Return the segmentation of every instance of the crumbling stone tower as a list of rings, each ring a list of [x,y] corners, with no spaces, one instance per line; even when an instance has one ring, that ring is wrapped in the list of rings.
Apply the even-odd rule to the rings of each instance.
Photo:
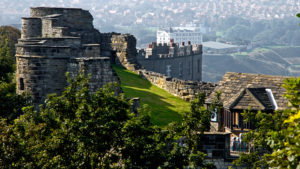
[[[16,45],[17,72],[16,76],[17,86],[17,93],[30,92],[33,98],[33,103],[38,104],[43,103],[47,95],[51,93],[61,94],[67,84],[65,74],[67,71],[72,75],[76,75],[81,68],[87,73],[91,73],[90,88],[94,91],[98,89],[109,82],[117,82],[118,78],[111,68],[110,57],[101,57],[100,36],[100,32],[93,27],[93,17],[88,11],[77,8],[59,8],[37,7],[31,9],[31,17],[22,17],[22,31],[21,38]]]

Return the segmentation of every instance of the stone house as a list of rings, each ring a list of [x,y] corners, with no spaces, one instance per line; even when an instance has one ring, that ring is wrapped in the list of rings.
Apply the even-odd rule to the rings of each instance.
[[[206,105],[211,104],[215,98],[216,92],[221,92],[220,100],[223,105],[222,111],[216,113],[216,117],[211,122],[211,130],[214,131],[231,132],[235,136],[239,136],[240,133],[246,132],[250,130],[255,128],[251,122],[245,123],[241,113],[246,110],[250,109],[255,112],[260,111],[270,112],[271,113],[276,110],[283,110],[288,108],[288,101],[282,96],[286,91],[282,86],[285,79],[290,78],[286,76],[275,76],[269,75],[255,74],[239,73],[227,72],[214,90],[209,96],[206,100]]]

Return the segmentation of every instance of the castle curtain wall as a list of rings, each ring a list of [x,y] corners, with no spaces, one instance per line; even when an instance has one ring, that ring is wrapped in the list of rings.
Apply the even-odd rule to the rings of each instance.
[[[138,58],[138,63],[142,65],[142,67],[149,71],[160,73],[168,76],[184,80],[202,81],[202,45],[199,51],[193,51],[193,53],[190,45],[184,47],[180,47],[176,46],[174,47],[158,44],[161,46],[155,46],[154,49],[148,48],[145,53],[139,51]]]

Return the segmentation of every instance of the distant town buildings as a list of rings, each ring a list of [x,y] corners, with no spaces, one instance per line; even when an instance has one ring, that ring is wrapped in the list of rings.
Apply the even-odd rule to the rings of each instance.
[[[206,31],[205,29],[200,27],[193,24],[190,24],[183,27],[172,27],[160,29],[157,30],[157,43],[169,43],[172,38],[174,41],[174,43],[180,43],[184,42],[186,44],[190,41],[191,44],[202,44],[202,33],[205,33]]]
[[[115,25],[119,24],[123,26],[130,26],[134,24],[149,26],[159,26],[173,24],[184,24],[196,19],[201,18],[201,21],[207,21],[209,22],[215,19],[220,19],[232,16],[238,16],[252,20],[294,17],[300,8],[300,0],[244,0],[220,0],[198,1],[155,0],[139,1],[125,0],[121,1],[117,0],[103,1],[99,1],[91,0],[87,3],[82,1],[68,0],[60,0],[60,6],[79,7],[89,9],[94,17],[96,26],[103,25]],[[17,1],[7,0],[0,0],[0,23],[5,24],[11,24],[18,23],[18,17],[27,15],[29,6],[42,6],[46,4],[49,6],[57,6],[57,2],[46,0],[26,0],[21,3]]]

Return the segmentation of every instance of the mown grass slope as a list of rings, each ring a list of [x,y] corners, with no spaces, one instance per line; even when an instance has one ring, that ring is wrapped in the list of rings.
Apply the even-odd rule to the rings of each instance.
[[[158,88],[157,86],[153,85],[148,81],[142,78],[133,72],[129,71],[117,66],[112,66],[120,78],[121,82],[121,86],[124,92],[127,97],[139,97],[141,101],[141,105],[147,104],[150,111],[151,122],[156,125],[163,127],[169,123],[175,121],[179,122],[182,118],[182,116],[185,112],[190,110],[190,103],[183,100],[170,94],[162,89]]]

